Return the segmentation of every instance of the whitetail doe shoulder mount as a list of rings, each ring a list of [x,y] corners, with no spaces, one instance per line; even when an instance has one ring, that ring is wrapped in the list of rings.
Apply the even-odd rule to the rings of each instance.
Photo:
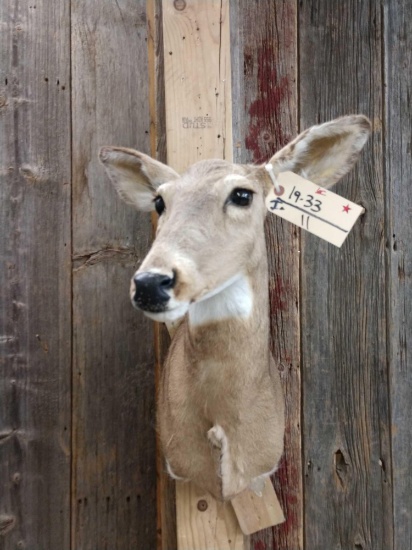
[[[172,322],[182,319],[175,332],[163,370],[159,391],[157,422],[168,471],[174,478],[190,480],[219,499],[229,500],[248,487],[259,491],[267,476],[275,471],[283,451],[284,421],[284,400],[277,367],[270,352],[267,255],[264,232],[265,198],[273,184],[264,166],[238,165],[222,160],[203,160],[192,165],[182,176],[169,167],[137,151],[121,147],[102,147],[99,157],[121,198],[142,212],[156,210],[159,216],[156,238],[148,254],[132,278],[130,294],[133,305],[155,321]],[[292,171],[324,187],[330,187],[349,171],[355,162],[370,133],[370,122],[366,117],[353,115],[308,128],[269,160],[275,174]]]

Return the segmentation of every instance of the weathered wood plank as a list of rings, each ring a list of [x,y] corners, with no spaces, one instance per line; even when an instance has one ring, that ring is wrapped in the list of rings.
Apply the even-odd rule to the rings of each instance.
[[[70,545],[70,369],[71,362],[70,213],[70,38],[69,0],[26,2],[7,0],[0,4],[0,247],[1,253],[0,286],[0,547],[4,550],[19,548],[56,548],[68,550]]]
[[[296,2],[288,0],[250,2],[245,0],[238,3],[237,17],[240,30],[236,38],[238,44],[232,44],[232,55],[239,55],[237,78],[233,76],[233,88],[241,97],[234,104],[234,131],[235,153],[241,162],[262,163],[297,134],[297,23]],[[299,243],[297,229],[273,216],[267,216],[266,235],[268,245],[271,315],[272,351],[280,370],[286,401],[285,453],[274,481],[286,519],[285,523],[252,536],[252,548],[278,548],[296,550],[303,548],[303,509],[301,446],[300,395],[299,293]]]
[[[153,330],[151,322],[134,312],[128,298],[129,281],[138,263],[147,252],[151,239],[150,216],[136,213],[120,201],[106,179],[97,159],[98,148],[103,145],[125,145],[148,152],[149,145],[146,9],[144,0],[96,1],[80,2],[76,0],[72,3],[73,117],[73,235],[74,241],[73,288],[74,341],[73,398],[73,507],[72,548],[154,548],[156,543],[156,526],[154,376]]]
[[[166,0],[163,4],[163,21],[166,116],[168,162],[177,172],[184,170],[193,162],[210,158],[220,158],[232,160],[232,134],[229,6],[228,0],[190,0],[180,1]]]
[[[147,0],[148,52],[150,130],[150,152],[152,157],[166,163],[167,155],[164,74],[163,27],[162,12],[162,0]],[[158,440],[156,461],[157,465],[157,550],[177,550],[176,522],[176,497],[175,484],[166,471],[163,454]],[[160,323],[154,323],[154,342],[156,359],[155,374],[155,380],[156,390],[158,390],[162,366],[165,360],[170,343],[170,338],[166,326]],[[157,214],[153,214],[152,221],[155,229],[157,220]]]
[[[158,537],[158,550],[177,550],[176,516],[176,490],[175,483],[166,471],[163,453],[161,450],[160,441],[158,441],[157,452],[157,509],[158,527],[157,531]],[[158,390],[161,373],[161,369],[164,363],[170,344],[170,338],[165,325],[156,323],[154,328],[155,332],[156,366],[156,388]]]
[[[394,548],[401,550],[412,548],[412,445],[410,412],[412,401],[412,258],[411,250],[412,234],[411,216],[412,212],[412,188],[411,184],[412,164],[411,150],[412,118],[411,100],[412,88],[411,72],[412,68],[412,3],[407,0],[386,3],[385,16],[385,52],[386,114],[385,120],[386,138],[385,142],[387,215],[386,240],[390,259],[388,289],[389,321],[388,325],[389,357],[390,362],[392,415],[391,419],[392,437]]]
[[[364,206],[367,211],[340,250],[306,233],[301,235],[302,249],[302,328],[305,491],[305,542],[307,550],[322,548],[355,548],[365,550],[392,549],[392,529],[391,470],[385,310],[385,290],[384,194],[382,160],[382,103],[381,54],[382,46],[380,1],[348,2],[311,0],[300,4],[300,111],[302,128],[345,114],[354,112],[367,114],[373,120],[374,132],[355,170],[336,187],[338,193]]]
[[[191,163],[208,158],[225,158],[232,161],[232,133],[229,4],[228,0],[211,2],[190,0],[183,2],[163,1],[163,36],[166,114],[167,163],[178,171],[184,171]],[[207,516],[196,507],[199,499],[198,490],[191,484],[187,486],[176,484],[177,544],[179,550],[202,547],[243,549],[243,537],[230,504],[221,507],[211,496],[205,496],[209,501]]]

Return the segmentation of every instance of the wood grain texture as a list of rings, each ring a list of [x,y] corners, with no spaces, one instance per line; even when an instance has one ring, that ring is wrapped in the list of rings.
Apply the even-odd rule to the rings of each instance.
[[[128,297],[129,278],[151,243],[150,217],[134,213],[120,202],[97,162],[97,147],[114,143],[149,151],[149,132],[156,123],[150,152],[166,162],[166,143],[161,14],[161,0],[153,0],[155,15],[155,113],[148,116],[145,2],[141,0],[61,0],[28,2],[5,0],[0,5],[0,469],[0,549],[156,548],[156,527],[153,326],[131,310]],[[305,234],[302,238],[302,287],[299,291],[299,232],[273,217],[266,226],[270,253],[273,350],[282,371],[288,413],[285,457],[274,479],[287,520],[285,524],[251,537],[251,550],[297,550],[406,550],[411,548],[412,501],[410,416],[411,402],[411,208],[411,44],[412,6],[408,0],[377,1],[240,0],[230,3],[234,158],[238,162],[262,162],[305,126],[351,112],[363,112],[372,118],[375,132],[356,170],[335,190],[366,207],[366,213],[341,251]],[[158,550],[176,550],[174,486],[160,464]],[[304,545],[301,467],[301,429],[304,435],[305,509],[306,533]],[[73,208],[74,262],[71,257],[71,138],[73,142]],[[160,329],[156,351],[160,364],[168,346],[167,331]],[[71,380],[71,284],[73,267],[74,367]],[[298,294],[301,293],[303,361],[300,365]],[[304,427],[300,422],[300,371],[303,369]],[[71,137],[70,70],[74,83]],[[73,386],[73,438],[71,442],[71,382]],[[296,98],[298,67],[300,102]],[[69,470],[73,443],[72,482]]]
[[[167,163],[178,171],[183,171],[191,164],[197,161],[210,158],[222,158],[232,161],[232,138],[229,4],[228,0],[208,2],[200,1],[175,2],[168,0],[163,3],[162,14],[164,49],[167,155]],[[177,485],[176,498],[177,545],[179,550],[195,548],[206,545],[209,549],[232,548],[236,550],[244,546],[244,538],[230,505],[222,506],[208,495],[209,509],[206,522],[204,513],[197,508],[198,490],[190,483],[188,486]]]
[[[0,546],[2,550],[21,548],[56,548],[68,550],[70,545],[70,357],[71,352],[70,219],[70,69],[69,1],[61,0],[51,3],[41,0],[33,4],[16,0],[1,2],[0,10],[0,251]]]
[[[166,470],[164,459],[159,440],[157,450],[157,481],[158,507],[157,512],[158,524],[158,528],[157,532],[158,536],[158,550],[177,550],[176,513],[176,490],[175,483],[169,475]],[[155,340],[157,360],[156,362],[157,378],[159,382],[161,374],[161,369],[164,363],[170,344],[170,338],[165,325],[156,323],[155,326]],[[155,388],[159,388],[158,382]]]
[[[412,4],[409,0],[386,3],[385,16],[385,54],[386,114],[384,125],[386,132],[385,148],[386,170],[386,193],[387,215],[386,240],[389,259],[388,303],[389,309],[388,333],[390,370],[392,449],[394,546],[398,550],[412,548],[412,481],[411,470],[412,444],[410,424],[410,414],[412,399],[412,257],[411,249],[412,229],[410,218],[412,211],[412,190],[411,181],[412,167],[411,154],[412,112],[410,100],[412,89],[411,73],[412,69]],[[388,465],[383,464],[387,471],[386,475],[390,476]]]
[[[179,172],[186,169],[193,162],[205,159],[218,158],[232,160],[232,139],[230,45],[229,6],[228,0],[187,0],[180,2],[166,0],[163,5],[164,68],[165,72],[166,107],[166,119],[168,150],[168,163]]]
[[[220,502],[213,498],[210,494],[199,489],[192,483],[176,482],[177,533],[178,550],[246,550],[248,541],[239,528],[237,518],[230,502]]]
[[[241,529],[245,535],[250,535],[256,532],[278,525],[286,521],[270,479],[266,478],[263,489],[259,494],[250,489],[246,489],[234,498],[231,502]]]
[[[238,3],[237,16],[239,31],[232,46],[232,55],[239,55],[237,78],[233,76],[234,94],[240,94],[234,116],[234,122],[239,121],[234,128],[236,154],[241,162],[262,163],[297,134],[297,2],[286,0],[250,2],[245,0]],[[281,548],[285,550],[300,550],[303,546],[303,500],[302,483],[300,398],[301,392],[299,326],[299,232],[291,225],[269,215],[266,224],[266,238],[268,247],[271,315],[272,352],[280,370],[286,402],[285,452],[278,471],[273,479],[286,520],[284,524],[254,535],[251,548]]]
[[[302,328],[305,494],[305,549],[332,548],[374,550],[393,549],[392,530],[391,467],[386,336],[384,192],[382,149],[382,44],[380,3],[376,1],[359,2],[313,1],[301,3],[299,28],[300,60],[300,111],[302,128],[348,113],[364,113],[373,120],[374,132],[355,169],[335,187],[338,193],[365,207],[366,213],[355,227],[344,246],[339,250],[313,236],[302,233]]]
[[[73,119],[73,235],[74,239],[73,276],[74,353],[73,384],[73,499],[72,548],[156,548],[156,529],[154,371],[153,331],[152,323],[134,311],[130,304],[128,294],[130,278],[148,250],[151,239],[150,216],[133,211],[117,197],[97,160],[98,148],[103,145],[123,145],[149,152],[149,138],[146,7],[145,2],[132,0],[79,2],[72,2]]]
[[[166,122],[164,72],[163,30],[162,7],[162,0],[147,0],[148,54],[150,123],[150,152],[152,157],[166,163],[167,159]],[[156,453],[157,475],[157,550],[177,550],[176,520],[176,497],[175,484],[166,471],[161,445],[158,436]],[[165,360],[170,343],[170,338],[166,326],[160,323],[154,323],[154,343],[156,359],[155,374],[155,380],[156,390],[158,390],[161,376],[161,370]],[[155,231],[157,219],[157,214],[152,214],[153,234]]]

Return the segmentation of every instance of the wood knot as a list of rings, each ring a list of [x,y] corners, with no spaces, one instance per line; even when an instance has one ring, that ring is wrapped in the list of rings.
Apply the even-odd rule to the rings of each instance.
[[[12,480],[15,485],[18,485],[20,483],[21,479],[21,474],[18,472],[17,472],[12,476]]]
[[[29,183],[36,183],[46,181],[46,176],[44,168],[40,166],[33,166],[26,164],[20,167],[19,171],[22,177]]]
[[[16,519],[15,516],[9,515],[0,515],[0,535],[4,535],[8,532],[13,529],[16,523]]]
[[[334,459],[335,471],[341,488],[344,489],[347,483],[347,479],[349,472],[349,464],[344,455],[341,449],[338,449],[334,454]]]

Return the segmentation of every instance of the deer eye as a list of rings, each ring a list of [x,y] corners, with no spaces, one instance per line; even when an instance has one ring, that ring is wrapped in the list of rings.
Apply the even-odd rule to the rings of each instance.
[[[155,209],[159,216],[162,214],[165,209],[165,204],[163,199],[159,194],[154,200]]]
[[[254,193],[251,190],[242,188],[235,188],[231,193],[228,198],[227,202],[233,204],[237,206],[244,207],[249,206],[252,202]]]

